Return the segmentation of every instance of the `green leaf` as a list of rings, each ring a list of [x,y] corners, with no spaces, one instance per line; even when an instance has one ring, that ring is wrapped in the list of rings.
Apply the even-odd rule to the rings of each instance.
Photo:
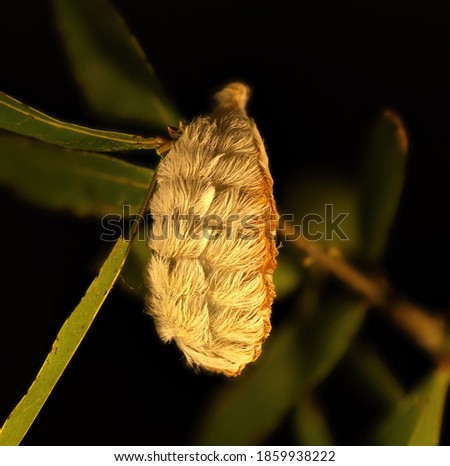
[[[197,443],[205,445],[247,445],[258,444],[277,427],[287,412],[294,407],[303,391],[311,389],[325,377],[341,359],[364,319],[364,306],[352,298],[347,297],[329,302],[310,321],[301,323],[286,321],[283,326],[275,330],[263,347],[262,354],[253,366],[248,368],[239,379],[228,381],[210,402],[198,432]]]
[[[310,393],[305,393],[300,399],[295,409],[293,420],[294,434],[298,445],[307,446],[330,446],[335,444],[325,416],[317,400]]]
[[[31,137],[52,144],[68,148],[91,151],[105,152],[147,149],[153,149],[157,147],[157,140],[153,138],[146,138],[135,135],[93,129],[58,120],[22,103],[4,93],[0,92],[0,129],[5,129],[15,133]]]
[[[277,329],[264,345],[262,354],[253,368],[249,368],[237,379],[227,381],[226,385],[217,395],[207,409],[202,421],[196,443],[202,445],[249,445],[258,444],[262,438],[274,430],[284,415],[294,403],[298,396],[302,378],[300,360],[301,354],[299,346],[300,334],[298,327],[289,322],[281,328]]]
[[[365,318],[366,304],[346,295],[332,297],[322,308],[319,313],[317,313],[305,324],[302,341],[303,350],[305,355],[303,366],[303,374],[304,384],[308,384],[312,388],[323,380],[343,357],[360,329]]]
[[[386,417],[380,424],[373,438],[373,443],[377,445],[393,445],[402,446],[406,445],[423,446],[431,446],[439,444],[445,401],[449,385],[448,374],[437,370],[431,374],[410,394],[401,401]]]
[[[310,171],[303,173],[292,173],[287,183],[284,184],[281,202],[286,212],[294,215],[294,224],[303,226],[302,232],[303,236],[314,241],[319,245],[326,249],[336,248],[347,257],[358,255],[362,246],[359,219],[358,192],[353,181],[347,179],[344,175],[335,172],[331,173]],[[332,223],[338,227],[333,231]]]
[[[0,132],[0,183],[11,188],[22,197],[36,204],[50,209],[67,210],[82,216],[92,215],[101,216],[114,213],[121,214],[125,205],[130,205],[131,214],[135,213],[148,187],[148,180],[154,170],[133,165],[115,158],[100,154],[75,151],[60,148],[3,132]]]
[[[288,254],[281,250],[277,258],[278,265],[274,273],[274,281],[277,300],[280,300],[288,296],[297,289],[301,281],[301,273],[300,264],[295,262]]]
[[[106,122],[130,126],[148,127],[154,129],[164,129],[168,125],[177,125],[180,119],[180,115],[169,101],[156,77],[153,67],[147,62],[143,51],[123,20],[106,0],[52,0],[61,36],[77,80],[91,109]]]
[[[361,176],[362,186],[360,210],[361,226],[364,247],[364,256],[367,261],[374,263],[380,260],[385,249],[392,224],[397,211],[404,182],[404,175],[408,149],[408,137],[402,121],[398,115],[391,110],[385,110],[375,123],[370,134],[366,151],[362,161],[362,171]]]
[[[354,379],[361,392],[370,399],[372,403],[377,402],[383,407],[388,409],[400,401],[405,395],[405,391],[381,358],[372,347],[359,341],[352,350],[347,358],[346,373]]]
[[[56,338],[50,351],[39,372],[27,392],[13,410],[5,422],[0,432],[0,445],[17,445],[21,442],[42,408],[88,331],[92,323],[114,284],[122,268],[131,246],[131,242],[121,237],[115,244],[100,270],[98,275],[91,284],[83,298],[63,325]],[[149,193],[144,203],[144,206],[148,202]],[[150,193],[155,183],[151,182]]]

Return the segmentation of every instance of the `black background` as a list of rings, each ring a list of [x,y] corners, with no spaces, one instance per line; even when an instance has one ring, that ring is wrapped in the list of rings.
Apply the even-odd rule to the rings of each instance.
[[[211,92],[230,79],[243,79],[254,89],[250,111],[267,143],[278,195],[286,181],[309,166],[354,174],[364,136],[375,116],[385,107],[395,108],[405,120],[412,142],[405,189],[386,259],[386,270],[399,290],[430,308],[448,308],[448,186],[450,143],[450,72],[448,65],[450,42],[450,8],[448,2],[332,1],[153,2],[142,0],[115,0],[115,4],[143,46],[168,92],[188,119],[209,110]],[[25,440],[25,444],[186,444],[211,389],[223,382],[221,378],[194,374],[184,367],[175,348],[162,346],[156,338],[151,320],[142,314],[142,305],[116,289],[107,301],[88,336]],[[0,325],[0,417],[5,417],[32,379],[58,330],[91,281],[104,250],[99,240],[100,226],[97,220],[80,221],[67,214],[53,214],[28,205],[8,190],[1,190],[2,291]],[[42,1],[5,2],[0,8],[0,88],[14,97],[56,116],[80,123],[103,126],[90,114],[72,78],[53,23],[49,3]],[[339,439],[344,443],[358,443],[357,432],[350,431]],[[280,433],[272,442],[290,441]]]

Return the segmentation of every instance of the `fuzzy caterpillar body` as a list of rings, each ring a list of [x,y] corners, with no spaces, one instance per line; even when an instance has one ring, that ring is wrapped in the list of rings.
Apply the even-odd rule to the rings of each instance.
[[[232,83],[216,94],[217,106],[211,116],[196,118],[187,126],[157,168],[157,190],[150,203],[153,222],[149,245],[153,253],[146,270],[148,313],[153,316],[158,334],[164,342],[175,341],[190,365],[229,376],[239,375],[243,368],[259,356],[262,344],[271,330],[270,317],[272,304],[275,294],[273,280],[277,252],[275,237],[278,216],[273,195],[273,183],[263,142],[254,122],[246,114],[245,107],[248,97],[248,88],[241,83]]]

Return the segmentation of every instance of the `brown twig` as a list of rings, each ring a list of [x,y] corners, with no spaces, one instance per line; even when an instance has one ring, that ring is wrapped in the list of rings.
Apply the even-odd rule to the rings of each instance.
[[[406,333],[440,365],[450,365],[450,353],[446,341],[446,321],[441,315],[434,315],[397,294],[383,277],[378,276],[370,277],[348,262],[341,256],[332,255],[319,246],[316,242],[310,241],[299,235],[292,225],[286,222],[280,221],[279,231],[288,243],[293,245],[304,253],[316,263],[357,294],[364,298],[371,306],[382,311],[386,316]]]

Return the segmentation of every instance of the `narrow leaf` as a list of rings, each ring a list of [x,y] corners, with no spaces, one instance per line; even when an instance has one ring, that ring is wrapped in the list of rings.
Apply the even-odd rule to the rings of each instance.
[[[216,445],[249,445],[261,443],[279,424],[289,409],[293,408],[302,392],[311,389],[325,377],[341,359],[364,319],[364,306],[349,297],[326,304],[311,321],[300,323],[289,321],[273,332],[263,347],[263,351],[258,361],[236,380],[231,381],[217,393],[206,408],[206,412],[196,440],[199,444]]]
[[[259,444],[264,437],[273,431],[289,408],[293,406],[298,396],[302,381],[301,374],[301,353],[299,348],[300,330],[290,322],[277,330],[263,346],[263,352],[253,368],[250,368],[238,379],[228,381],[226,385],[217,395],[207,408],[196,442],[201,445],[250,445]]]
[[[125,205],[129,205],[130,214],[135,214],[141,200],[148,188],[148,180],[154,170],[137,166],[106,155],[63,149],[4,132],[0,132],[0,183],[11,188],[23,198],[43,207],[51,209],[68,210],[80,216],[92,215],[101,216],[109,214],[122,214]]]
[[[387,445],[402,446],[406,445],[423,446],[431,446],[439,444],[440,435],[445,403],[449,382],[447,374],[438,370],[431,374],[410,394],[401,401],[386,417],[380,424],[373,438],[373,443],[377,445]]]
[[[372,403],[377,402],[383,407],[388,409],[400,401],[405,395],[405,391],[381,358],[372,347],[359,341],[350,353],[347,359],[346,370],[349,376],[353,377],[361,392],[370,399]]]
[[[146,265],[150,257],[151,252],[147,245],[147,233],[146,228],[149,226],[147,224],[142,225],[137,237],[134,242],[124,268],[122,270],[120,283],[124,290],[128,292],[138,299],[143,300],[145,299],[146,291],[143,272]]]
[[[403,187],[406,158],[408,151],[408,137],[402,121],[398,115],[391,110],[386,110],[379,118],[372,129],[365,154],[363,158],[362,169],[361,216],[360,214],[365,258],[370,262],[377,262],[384,252],[392,224],[397,211]]]
[[[278,265],[274,274],[274,281],[277,300],[280,300],[288,296],[298,288],[301,281],[301,270],[299,264],[296,264],[287,254],[281,251],[277,259]]]
[[[147,149],[153,149],[157,147],[157,140],[153,138],[146,138],[136,135],[93,129],[58,120],[20,102],[7,94],[0,92],[0,129],[5,129],[22,135],[29,136],[48,143],[68,148],[91,151],[105,152]]]
[[[304,328],[302,343],[302,347],[305,355],[303,369],[304,383],[312,387],[321,382],[331,371],[342,358],[360,329],[365,317],[367,305],[351,297],[344,295],[331,298],[318,313],[314,315]]]
[[[101,268],[98,275],[91,284],[81,301],[63,325],[56,338],[48,355],[35,379],[24,396],[11,413],[5,422],[0,432],[0,445],[17,445],[21,442],[42,408],[88,331],[102,305],[112,288],[122,268],[131,246],[131,241],[126,240],[121,237],[116,243]],[[143,207],[146,207],[149,197],[154,186],[153,181]]]
[[[57,23],[75,75],[88,103],[93,111],[105,121],[130,126],[137,125],[154,129],[162,129],[169,125],[176,125],[180,119],[180,116],[168,99],[156,77],[153,67],[147,62],[144,53],[135,37],[131,34],[123,20],[106,0],[53,0]],[[149,27],[154,19],[149,19]]]
[[[304,171],[300,173],[293,172],[287,182],[283,185],[281,202],[287,212],[294,216],[294,224],[301,226],[301,234],[307,239],[312,241],[326,249],[337,249],[346,257],[359,256],[362,245],[359,218],[359,194],[354,182],[338,172],[327,172],[323,170],[319,171]]]
[[[299,400],[294,412],[293,422],[294,434],[298,445],[307,446],[327,446],[334,445],[334,441],[326,418],[318,402],[311,393],[305,393]]]

